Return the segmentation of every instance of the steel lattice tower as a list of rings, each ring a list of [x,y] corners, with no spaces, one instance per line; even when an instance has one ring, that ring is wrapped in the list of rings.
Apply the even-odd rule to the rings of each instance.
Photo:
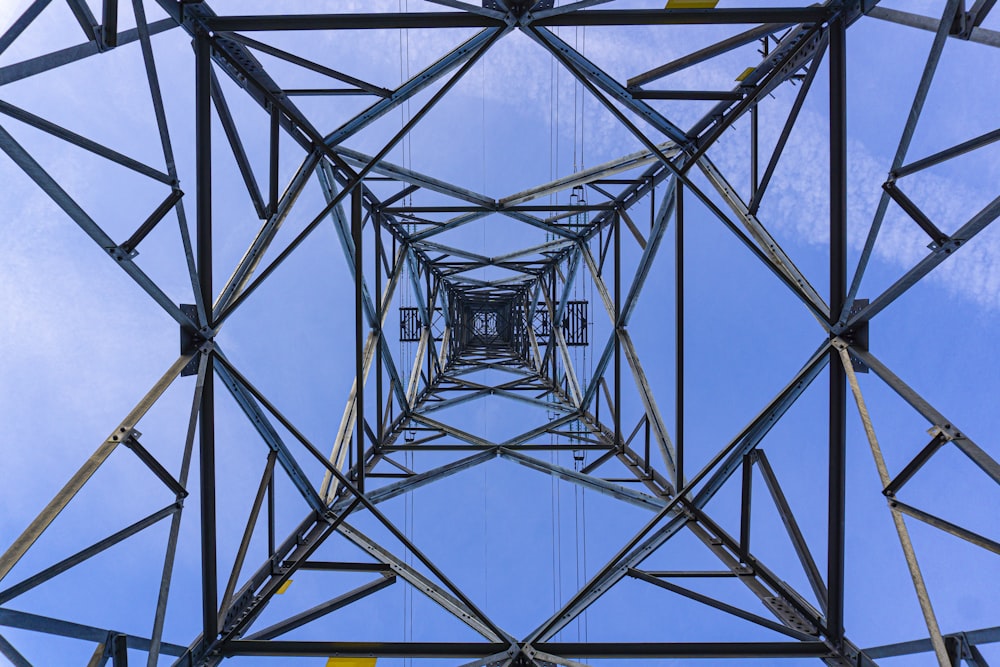
[[[604,659],[813,659],[829,665],[875,665],[880,658],[924,653],[944,665],[986,665],[979,645],[1000,640],[1000,627],[945,634],[939,627],[908,530],[915,521],[998,554],[997,541],[926,511],[905,485],[948,448],[965,455],[985,477],[1000,484],[1000,464],[869,350],[869,323],[1000,216],[1000,197],[952,228],[929,218],[904,180],[998,140],[997,129],[916,160],[908,150],[944,50],[952,41],[997,48],[1000,34],[982,26],[996,0],[946,0],[936,18],[879,6],[879,0],[834,0],[740,7],[671,0],[664,10],[615,1],[432,0],[420,11],[337,13],[234,13],[232,4],[192,0],[105,0],[97,13],[83,0],[33,0],[0,36],[0,55],[51,12],[76,18],[87,41],[0,66],[0,149],[33,183],[168,315],[180,329],[181,353],[26,529],[2,538],[0,627],[77,640],[94,652],[89,664],[121,667],[141,653],[147,664],[213,665],[238,656],[313,657],[434,658],[468,666],[579,666]],[[416,536],[382,506],[499,459],[646,512],[638,530],[608,546],[607,557],[525,635],[503,627]],[[540,47],[589,100],[642,148],[499,199],[389,158],[468,74],[513,33]],[[708,445],[685,439],[685,398],[699,369],[686,369],[686,232],[707,220],[720,227],[815,324],[815,350],[773,396],[756,396],[757,415],[726,440]],[[312,439],[280,399],[218,337],[228,321],[278,278],[287,259],[317,246],[354,277],[339,288],[353,305],[336,314],[354,380],[345,409],[322,417],[339,425],[332,446]],[[881,197],[853,272],[848,260],[848,33],[856,24],[899,23],[932,39]],[[927,632],[916,641],[863,648],[851,639],[844,598],[853,585],[845,562],[849,501],[846,451],[872,453],[913,590]],[[159,159],[137,160],[17,105],[4,92],[59,68],[126,55],[143,70]],[[157,595],[145,635],[76,621],[89,599],[63,600],[59,617],[20,611],[18,602],[158,524],[170,528],[155,558]],[[826,289],[817,289],[774,236],[762,202],[804,105],[824,98],[827,182],[812,184],[824,203]],[[564,631],[626,581],[738,618],[757,633],[748,640],[687,641],[667,632],[639,641],[566,641]],[[28,572],[24,566],[41,536],[66,530],[59,517],[112,455],[143,463],[167,507]],[[293,32],[303,41],[383,29],[415,34],[462,29],[472,35],[392,89],[268,43],[268,35]],[[149,180],[157,194],[125,235],[112,234],[89,205],[115,208],[115,202],[82,202],[9,131],[26,126]],[[323,622],[392,586],[409,588],[475,633],[476,641],[358,641],[325,632]],[[622,82],[565,37],[568,27],[727,28],[728,36]],[[822,442],[810,443],[826,462],[821,503],[795,511],[765,450],[766,438],[810,387],[828,384]],[[900,468],[887,465],[858,379],[861,372],[911,405],[930,429],[930,441]],[[930,245],[908,271],[868,300],[858,293],[889,210],[902,212]],[[231,398],[257,436],[247,456],[259,476],[228,481],[217,455],[232,430],[217,428],[216,412]],[[758,43],[755,59],[730,89],[673,89],[670,76]],[[797,589],[768,565],[750,541],[762,490],[780,522],[781,541],[807,587]],[[178,303],[176,283],[152,278],[139,254],[161,229],[176,222],[188,296]],[[259,220],[249,245],[230,263],[220,188],[236,182]],[[166,394],[186,390],[190,409],[172,417],[185,430],[178,442],[152,445],[141,421]],[[656,386],[639,357],[633,314],[651,308],[666,341],[655,362],[670,369],[670,384]],[[265,614],[293,578],[312,571],[328,577],[321,604],[274,618]],[[532,421],[511,410],[510,437],[494,438],[468,417],[478,404],[499,398],[546,417]],[[182,60],[194,122],[189,134],[167,130],[172,91],[160,78]],[[714,560],[712,570],[660,569],[643,564],[688,538]],[[719,142],[738,126],[750,178],[730,175],[713,161]],[[774,142],[765,148],[758,136],[758,115],[778,91],[792,99]],[[408,111],[371,156],[349,147],[353,139],[405,107]],[[490,248],[461,231],[498,220],[528,230]],[[345,119],[317,118],[300,99],[363,99]],[[197,553],[199,586],[170,585],[184,543]],[[327,88],[287,88],[273,62],[326,78]],[[742,605],[697,590],[704,579],[724,580],[748,596]],[[238,516],[221,515],[219,490],[231,484],[247,490]],[[709,502],[718,495],[737,498],[738,520],[728,531]],[[198,636],[172,636],[167,613],[198,617]],[[185,34],[194,51],[154,54],[154,40]],[[660,103],[700,104],[697,120],[681,125]],[[14,665],[29,665],[27,650],[0,636],[0,650]],[[289,319],[281,345],[318,334]],[[180,143],[192,150],[193,173],[184,174],[173,152]],[[860,415],[865,439],[850,443],[850,412]],[[294,496],[275,509],[275,480]],[[236,550],[219,548],[223,532],[240,536]],[[340,254],[316,241],[320,228],[340,246]],[[278,530],[282,511],[299,522],[287,534]],[[240,128],[239,116],[253,111],[259,130]],[[344,572],[365,578],[361,585],[336,583]],[[435,150],[446,157],[462,148],[445,140]],[[132,11],[136,27],[119,31],[119,20]],[[823,548],[809,543],[819,526]]]

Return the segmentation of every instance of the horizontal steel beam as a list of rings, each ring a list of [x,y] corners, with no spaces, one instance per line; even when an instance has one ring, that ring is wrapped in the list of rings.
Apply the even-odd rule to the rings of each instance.
[[[226,657],[240,656],[329,657],[404,657],[427,658],[470,658],[486,656],[505,651],[510,645],[503,643],[473,642],[344,642],[239,640],[230,642],[222,648],[222,654]]]
[[[679,658],[699,658],[714,659],[819,657],[827,656],[831,650],[822,642],[811,641],[807,642],[665,642],[649,643],[585,642],[581,643],[565,642],[550,642],[531,644],[535,649],[556,655],[567,655],[590,658],[633,659]]]
[[[569,642],[549,642],[531,645],[535,650],[555,655],[569,655],[594,658],[643,659],[668,658],[768,658],[823,657],[829,654],[829,649],[823,642],[684,642],[634,643],[600,642],[573,643]],[[224,656],[345,657],[396,657],[451,658],[482,657],[502,652],[508,648],[507,644],[478,642],[348,642],[239,640],[228,643],[222,650]]]
[[[736,24],[783,24],[824,22],[835,13],[835,9],[821,7],[777,8],[670,9],[602,10],[581,11],[537,19],[531,24],[537,26],[618,26],[643,25]]]
[[[475,28],[504,27],[504,22],[495,18],[463,12],[414,12],[410,13],[375,13],[246,15],[219,16],[206,19],[206,26],[213,30],[221,32],[234,31],[276,31],[297,30],[301,31],[440,28]]]

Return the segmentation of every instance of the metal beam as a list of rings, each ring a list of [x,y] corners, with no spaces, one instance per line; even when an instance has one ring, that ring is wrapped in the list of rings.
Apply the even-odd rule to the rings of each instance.
[[[212,207],[211,96],[211,45],[207,34],[200,33],[195,36],[195,95],[196,197],[197,267],[202,303],[212,304],[213,287]],[[199,415],[199,455],[201,559],[201,579],[203,636],[213,641],[218,633],[217,537],[216,506],[214,377],[215,367],[210,358],[206,371]],[[210,308],[201,326],[209,330],[214,323]]]
[[[879,19],[931,32],[937,32],[941,24],[937,19],[904,11],[882,7],[874,7],[866,15]],[[969,31],[968,41],[995,47],[1000,47],[1000,32],[976,26]],[[949,23],[948,30],[950,36],[958,37],[951,34],[951,27]]]
[[[635,578],[711,607],[779,633],[792,637],[801,641],[811,641],[812,637],[765,618],[699,593],[653,576],[643,571],[629,568],[629,575]]]
[[[552,32],[537,25],[547,25],[546,21],[540,21],[533,29],[526,30],[526,34],[534,39],[551,52],[558,53],[570,63],[571,69],[575,75],[584,77],[602,90],[682,148],[686,147],[691,142],[686,134],[652,107],[641,100],[635,98],[634,94]],[[581,12],[568,16],[580,16]],[[656,157],[662,160],[662,152]],[[660,14],[669,14],[669,12],[660,12]]]
[[[298,628],[381,590],[394,583],[396,578],[394,575],[380,577],[375,580],[293,616],[247,636],[246,640],[269,640]]]
[[[996,483],[1000,485],[1000,464],[963,432],[915,391],[871,353],[857,348],[851,348],[851,353],[855,355],[901,397],[936,428],[946,433],[951,442]]]
[[[15,585],[0,592],[0,604],[4,604],[41,584],[89,559],[166,518],[173,515],[180,510],[180,505],[174,503],[144,518],[43,570]]]
[[[104,231],[79,205],[4,128],[0,126],[0,147],[55,203],[145,291],[181,326],[197,330],[195,323],[164,293],[160,287],[135,264],[131,255],[118,246]]]
[[[110,631],[92,626],[0,607],[0,626],[20,629],[35,632],[93,642],[102,643],[108,638]],[[126,634],[129,647],[138,650],[147,651],[150,647],[150,640],[145,638]],[[180,656],[186,648],[175,644],[162,643],[162,652],[167,655]]]
[[[645,509],[658,510],[665,506],[665,501],[614,483],[542,460],[534,458],[501,446],[498,451],[500,457],[531,469],[546,473],[564,480]]]
[[[535,19],[532,25],[539,26],[600,26],[728,24],[774,24],[821,23],[827,20],[838,10],[834,7],[814,7],[797,8],[773,8],[757,7],[753,8],[675,9],[643,9],[587,10],[561,14],[555,14]]]
[[[495,642],[503,642],[505,638],[503,634],[482,619],[481,615],[464,601],[451,595],[439,585],[407,564],[370,538],[345,522],[338,530],[347,540],[353,543],[378,561],[390,567],[395,574],[464,623],[488,640]],[[499,649],[495,648],[491,653],[506,649],[509,644],[503,644]],[[416,654],[407,654],[414,658]]]
[[[336,147],[355,134],[438,80],[454,68],[478,59],[485,47],[511,29],[490,19],[483,27],[487,28],[463,43],[437,61],[414,76],[394,91],[390,96],[376,102],[370,107],[323,139],[328,146]],[[431,13],[415,13],[410,17],[419,20],[436,19]],[[313,23],[311,17],[305,20],[314,29],[319,29],[321,24]],[[472,15],[464,14],[450,14],[451,17],[467,17]],[[371,15],[361,15],[361,20],[370,21]],[[482,25],[483,19],[472,17]],[[295,17],[286,17],[292,22]],[[384,156],[378,156],[376,163]]]
[[[805,390],[829,360],[825,343],[810,358],[792,381],[725,447],[697,474],[693,476],[683,490],[672,500],[610,559],[608,563],[589,580],[587,585],[550,618],[528,635],[528,641],[545,640],[551,638],[563,627],[625,576],[629,567],[637,567],[647,557],[664,544],[688,522],[688,517],[680,513],[680,504],[702,481],[706,482],[685,506],[699,508],[704,507],[722,485],[742,463],[742,458],[746,452],[751,451]]]
[[[920,79],[889,172],[894,171],[903,165],[919,120],[949,32],[959,4],[963,0],[947,0],[942,17],[935,25],[935,35]],[[837,321],[842,322],[846,321],[866,270],[885,216],[888,208],[889,193],[883,191],[859,259],[847,297]],[[878,16],[884,9],[876,7],[868,15]]]
[[[31,3],[23,12],[0,37],[0,53],[6,50],[37,17],[52,0],[33,0]]]
[[[191,361],[193,355],[181,355],[113,431],[32,522],[0,557],[0,581],[4,578],[27,551],[49,526],[117,447],[132,430],[139,421],[180,374],[181,370]]]
[[[96,42],[89,41],[78,45],[66,48],[2,67],[0,67],[0,86],[15,82],[38,74],[58,68],[100,53],[100,48]],[[153,35],[178,27],[173,19],[165,18],[148,25],[148,32]],[[119,34],[118,39],[119,46],[136,41],[141,37],[138,29],[131,29]]]
[[[919,639],[864,649],[865,654],[876,659],[915,654],[934,651],[930,638]],[[987,628],[946,635],[945,637],[951,639],[961,637],[971,646],[983,644],[1000,642],[1000,627]]]
[[[11,663],[15,667],[32,667],[31,663],[7,640],[0,634],[0,654],[4,655]]]
[[[176,182],[173,177],[88,138],[66,129],[57,124],[40,117],[10,103],[0,100],[0,112],[8,116],[92,153],[148,177],[168,185],[172,185]]]
[[[206,24],[210,29],[220,32],[281,31],[293,30],[298,31],[364,30],[451,28],[486,28],[503,26],[504,22],[493,17],[465,12],[426,12],[392,13],[381,13],[301,14],[249,15],[215,16],[206,20]]]
[[[828,468],[827,558],[827,597],[826,620],[829,637],[838,648],[843,641],[844,627],[846,504],[846,373],[839,362],[839,351],[832,345],[829,349]],[[830,301],[829,316],[833,317],[842,311],[846,302],[847,206],[847,84],[846,21],[842,14],[831,20],[829,31],[829,62],[830,224],[829,274],[830,278]]]

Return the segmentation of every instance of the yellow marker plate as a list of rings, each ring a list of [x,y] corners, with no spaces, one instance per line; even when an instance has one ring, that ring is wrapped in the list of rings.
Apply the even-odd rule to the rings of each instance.
[[[349,658],[329,658],[326,664],[326,667],[375,667],[377,658],[347,657]]]
[[[276,592],[276,594],[284,594],[287,590],[291,584],[293,580],[289,579],[282,584]]]
[[[668,0],[664,9],[711,9],[716,7],[718,3],[718,0]]]
[[[740,82],[744,80],[753,72],[755,68],[751,67],[747,67],[735,80]]]

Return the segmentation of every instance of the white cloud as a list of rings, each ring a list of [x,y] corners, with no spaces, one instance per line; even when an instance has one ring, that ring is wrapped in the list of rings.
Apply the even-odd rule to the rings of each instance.
[[[815,111],[802,111],[763,202],[759,218],[781,237],[812,245],[824,245],[828,242],[829,228],[827,193],[829,175],[826,139],[828,129],[827,120]],[[1000,230],[991,226],[931,274],[931,279],[954,295],[964,297],[992,310],[1000,307]],[[857,251],[863,247],[890,167],[863,142],[851,138],[848,147],[848,217],[849,243]],[[930,219],[946,232],[955,230],[965,222],[985,203],[983,193],[964,182],[931,172],[901,182],[901,187],[919,204]],[[875,246],[874,260],[890,267],[900,274],[928,255],[929,238],[895,203],[891,202]],[[743,145],[735,141],[720,144],[719,166],[725,172],[740,173],[746,162]],[[762,124],[762,141],[765,146],[773,144],[780,125]],[[970,208],[970,202],[980,203]]]

